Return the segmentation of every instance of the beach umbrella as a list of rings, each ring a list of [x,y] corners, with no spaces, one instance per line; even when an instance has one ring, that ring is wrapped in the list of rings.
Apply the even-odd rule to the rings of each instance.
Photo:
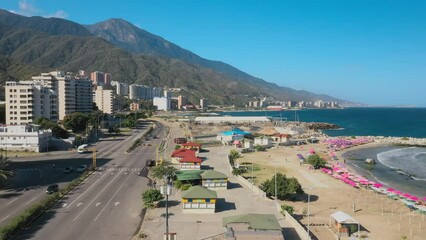
[[[392,188],[387,188],[388,193],[389,192],[393,192],[395,190]]]
[[[381,187],[384,185],[380,183],[374,183],[373,186],[379,188],[377,187]]]
[[[406,193],[402,195],[403,197],[407,198],[411,197],[411,194],[407,193]]]
[[[422,200],[425,201],[426,201],[426,197],[423,197]]]
[[[410,198],[409,196],[409,199],[414,201],[418,201],[421,199],[415,196],[411,196]]]

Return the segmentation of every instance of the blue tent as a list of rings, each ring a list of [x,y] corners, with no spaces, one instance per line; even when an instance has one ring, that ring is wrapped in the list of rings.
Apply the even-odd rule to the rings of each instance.
[[[252,133],[244,131],[238,128],[235,128],[230,131],[227,131],[223,132],[223,135],[227,136],[236,135],[249,135]]]

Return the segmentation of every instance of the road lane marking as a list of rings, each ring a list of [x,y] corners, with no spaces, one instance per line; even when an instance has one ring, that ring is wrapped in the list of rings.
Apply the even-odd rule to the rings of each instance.
[[[121,175],[117,174],[117,176],[112,179],[93,199],[77,216],[73,219],[73,222],[82,215],[87,208],[96,200],[103,191],[105,191],[106,188],[119,176]]]
[[[33,198],[24,205],[27,205],[39,197],[37,196]]]
[[[19,199],[19,197],[13,200],[6,204],[8,205],[14,202]]]
[[[62,208],[66,207],[67,205],[67,203],[64,203],[62,206]]]
[[[71,202],[69,206],[65,207],[68,208],[72,205],[81,197],[89,190],[96,185],[97,182],[101,180],[104,175],[102,176],[97,180],[87,189],[78,197],[72,202]],[[87,177],[86,179],[88,179]]]
[[[120,186],[115,193],[111,198],[100,212],[96,217],[94,220],[95,221],[97,221],[98,218],[103,212],[109,204],[114,198],[120,190],[124,184],[125,183],[126,183],[129,178],[129,177],[133,176],[130,174],[129,175],[120,185]]]
[[[76,207],[80,207],[83,203],[82,204],[81,202],[77,204]]]
[[[120,203],[121,202],[115,202],[114,206],[118,206]]]
[[[0,222],[1,222],[7,219],[10,215],[7,215],[7,216],[0,220]]]
[[[97,202],[95,206],[98,207],[101,203],[102,202],[98,202],[98,204]]]

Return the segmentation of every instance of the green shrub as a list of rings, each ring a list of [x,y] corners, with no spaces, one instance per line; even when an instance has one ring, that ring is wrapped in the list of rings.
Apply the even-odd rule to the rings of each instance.
[[[176,150],[180,149],[181,146],[177,144],[176,144],[174,148]]]
[[[154,202],[157,202],[163,199],[165,197],[161,194],[160,190],[154,189],[149,189],[142,193],[142,199],[144,203],[144,206],[148,208],[153,208],[154,206]]]
[[[190,184],[182,184],[181,188],[179,188],[183,191],[185,191],[189,189],[192,185]]]
[[[315,155],[311,155],[307,158],[307,162],[315,168],[313,169],[318,169],[325,166],[326,162],[325,160],[318,156],[319,155],[313,154]]]
[[[294,207],[290,205],[282,204],[281,207],[282,212],[286,211],[291,215],[293,215],[294,211]]]
[[[243,168],[233,168],[232,173],[234,176],[238,176],[243,174],[247,172],[247,169]]]
[[[286,175],[280,174],[282,173],[278,173],[271,178],[272,179],[267,180],[260,185],[260,189],[266,193],[268,197],[276,196],[275,195],[275,183],[276,181],[277,197],[277,198],[281,200],[290,199],[292,198],[294,194],[299,194],[303,193],[303,190],[300,184],[296,178],[287,178]],[[276,175],[276,179],[275,181],[275,177]]]
[[[255,145],[254,147],[256,151],[266,151],[266,147],[261,145]]]

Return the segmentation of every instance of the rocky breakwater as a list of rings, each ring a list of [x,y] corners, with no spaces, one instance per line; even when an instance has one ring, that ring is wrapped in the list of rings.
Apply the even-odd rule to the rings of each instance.
[[[376,142],[380,143],[396,145],[403,146],[413,146],[426,147],[426,138],[422,138],[402,137],[390,137],[378,136],[376,137],[372,137],[374,138]]]
[[[337,129],[341,129],[341,127],[335,124],[319,122],[314,122],[310,123],[304,123],[306,124],[306,128],[317,131],[318,130],[324,130]]]

